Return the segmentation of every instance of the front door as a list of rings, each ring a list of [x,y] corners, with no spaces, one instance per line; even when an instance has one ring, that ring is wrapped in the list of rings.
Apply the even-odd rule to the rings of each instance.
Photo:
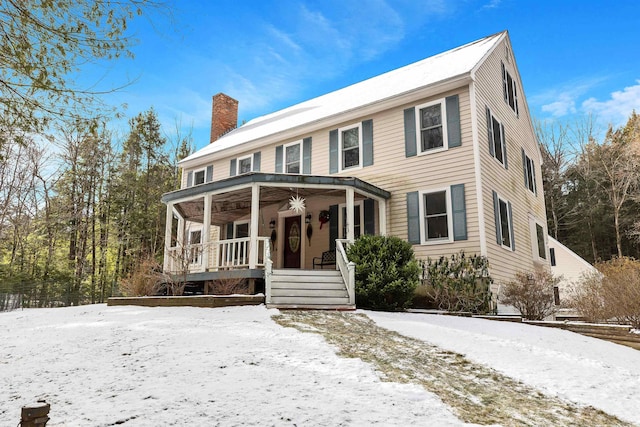
[[[284,268],[300,268],[301,264],[301,246],[302,242],[301,223],[301,216],[294,216],[290,217],[286,217],[284,224],[285,229],[284,236]]]

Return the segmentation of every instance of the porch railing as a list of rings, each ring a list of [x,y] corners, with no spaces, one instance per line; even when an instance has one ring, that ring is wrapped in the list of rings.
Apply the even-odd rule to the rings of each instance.
[[[336,267],[340,272],[346,286],[349,298],[349,303],[355,305],[355,263],[349,261],[346,254],[346,249],[352,242],[346,239],[336,239]]]
[[[173,273],[212,271],[223,269],[241,269],[250,267],[250,258],[252,247],[249,237],[210,242],[206,244],[193,244],[169,248],[169,271]],[[270,242],[268,237],[258,237],[256,242],[257,258],[256,267],[264,267],[269,249]]]

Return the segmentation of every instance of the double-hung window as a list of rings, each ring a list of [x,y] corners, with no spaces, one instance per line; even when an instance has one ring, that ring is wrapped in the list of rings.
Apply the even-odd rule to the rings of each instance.
[[[533,259],[544,262],[547,258],[547,254],[545,238],[545,233],[544,226],[537,219],[530,215],[529,218],[529,224],[531,236],[532,251]]]
[[[486,111],[488,131],[489,147],[490,154],[501,164],[506,167],[506,155],[505,133],[504,126],[493,114],[487,106]]]
[[[447,242],[452,241],[453,229],[450,189],[446,188],[440,190],[421,192],[421,203],[420,208],[422,223],[421,232],[422,243]]]
[[[194,171],[193,178],[193,185],[197,185],[202,184],[205,182],[205,169],[202,169]]]
[[[339,144],[340,166],[341,170],[359,167],[362,165],[362,133],[361,124],[356,125],[339,129]]]
[[[522,152],[522,156],[524,173],[524,181],[525,187],[529,189],[531,192],[536,193],[535,165],[532,159],[526,155],[523,148]]]
[[[433,102],[417,106],[416,109],[418,120],[416,120],[417,132],[419,143],[420,152],[423,153],[437,151],[447,149],[447,127],[443,124],[446,124],[446,110],[444,107],[444,99]]]
[[[301,163],[302,151],[300,141],[292,144],[286,145],[284,147],[284,163],[284,172],[291,174],[297,174],[301,173]]]
[[[356,239],[363,234],[364,218],[364,209],[362,200],[354,203],[354,214],[353,218],[354,232],[354,239]],[[340,215],[339,222],[341,233],[341,238],[346,239],[347,237],[347,217],[346,204],[340,204]]]
[[[547,260],[546,259],[546,250],[544,236],[544,230],[543,226],[537,223],[535,224],[536,232],[536,237],[538,253],[539,258]]]
[[[493,192],[495,221],[497,242],[503,247],[507,249],[513,250],[515,249],[513,232],[512,215],[512,208],[510,203],[501,197],[495,192]]]
[[[504,63],[502,63],[502,70],[503,86],[504,98],[505,102],[509,105],[516,115],[518,115],[518,99],[516,81],[512,77],[510,73],[506,69]]]
[[[238,159],[238,174],[243,174],[248,173],[252,171],[252,163],[253,157],[254,156],[251,155],[239,158]]]

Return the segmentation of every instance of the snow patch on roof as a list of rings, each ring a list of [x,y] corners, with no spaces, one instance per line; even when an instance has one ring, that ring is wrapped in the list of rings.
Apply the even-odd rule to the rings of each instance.
[[[252,120],[184,159],[180,163],[186,162],[268,136],[362,107],[421,88],[430,86],[448,79],[470,73],[474,68],[507,32],[502,32],[425,59],[341,89]]]

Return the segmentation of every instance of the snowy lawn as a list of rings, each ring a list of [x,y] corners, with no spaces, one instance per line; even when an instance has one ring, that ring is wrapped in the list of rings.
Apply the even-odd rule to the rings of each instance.
[[[558,416],[572,424],[563,411],[575,404],[588,405],[640,426],[640,351],[554,329],[454,317],[364,312],[345,314],[326,313],[314,319],[310,314],[296,320],[297,313],[283,312],[277,321],[297,323],[295,328],[282,327],[271,318],[280,312],[259,306],[212,309],[119,307],[98,305],[58,309],[34,309],[0,314],[0,426],[16,426],[21,407],[43,398],[52,405],[50,427],[60,426],[273,425],[465,425],[459,418],[461,409],[423,384],[406,364],[391,372],[377,365],[378,350],[371,346],[373,336],[397,336],[365,320],[363,313],[374,319],[379,325],[416,338],[394,337],[398,351],[408,347],[449,357],[473,383],[478,377],[499,378],[511,386],[509,376],[523,383],[514,385],[531,392],[532,401],[556,408]],[[326,334],[328,324],[337,336],[349,337],[352,321],[368,325],[351,339],[354,348],[369,348],[363,359],[337,356],[341,344]],[[615,424],[608,415],[588,409],[586,413]],[[472,404],[489,405],[493,403],[472,400]],[[545,395],[532,391],[534,386]],[[347,327],[337,327],[336,320]]]

